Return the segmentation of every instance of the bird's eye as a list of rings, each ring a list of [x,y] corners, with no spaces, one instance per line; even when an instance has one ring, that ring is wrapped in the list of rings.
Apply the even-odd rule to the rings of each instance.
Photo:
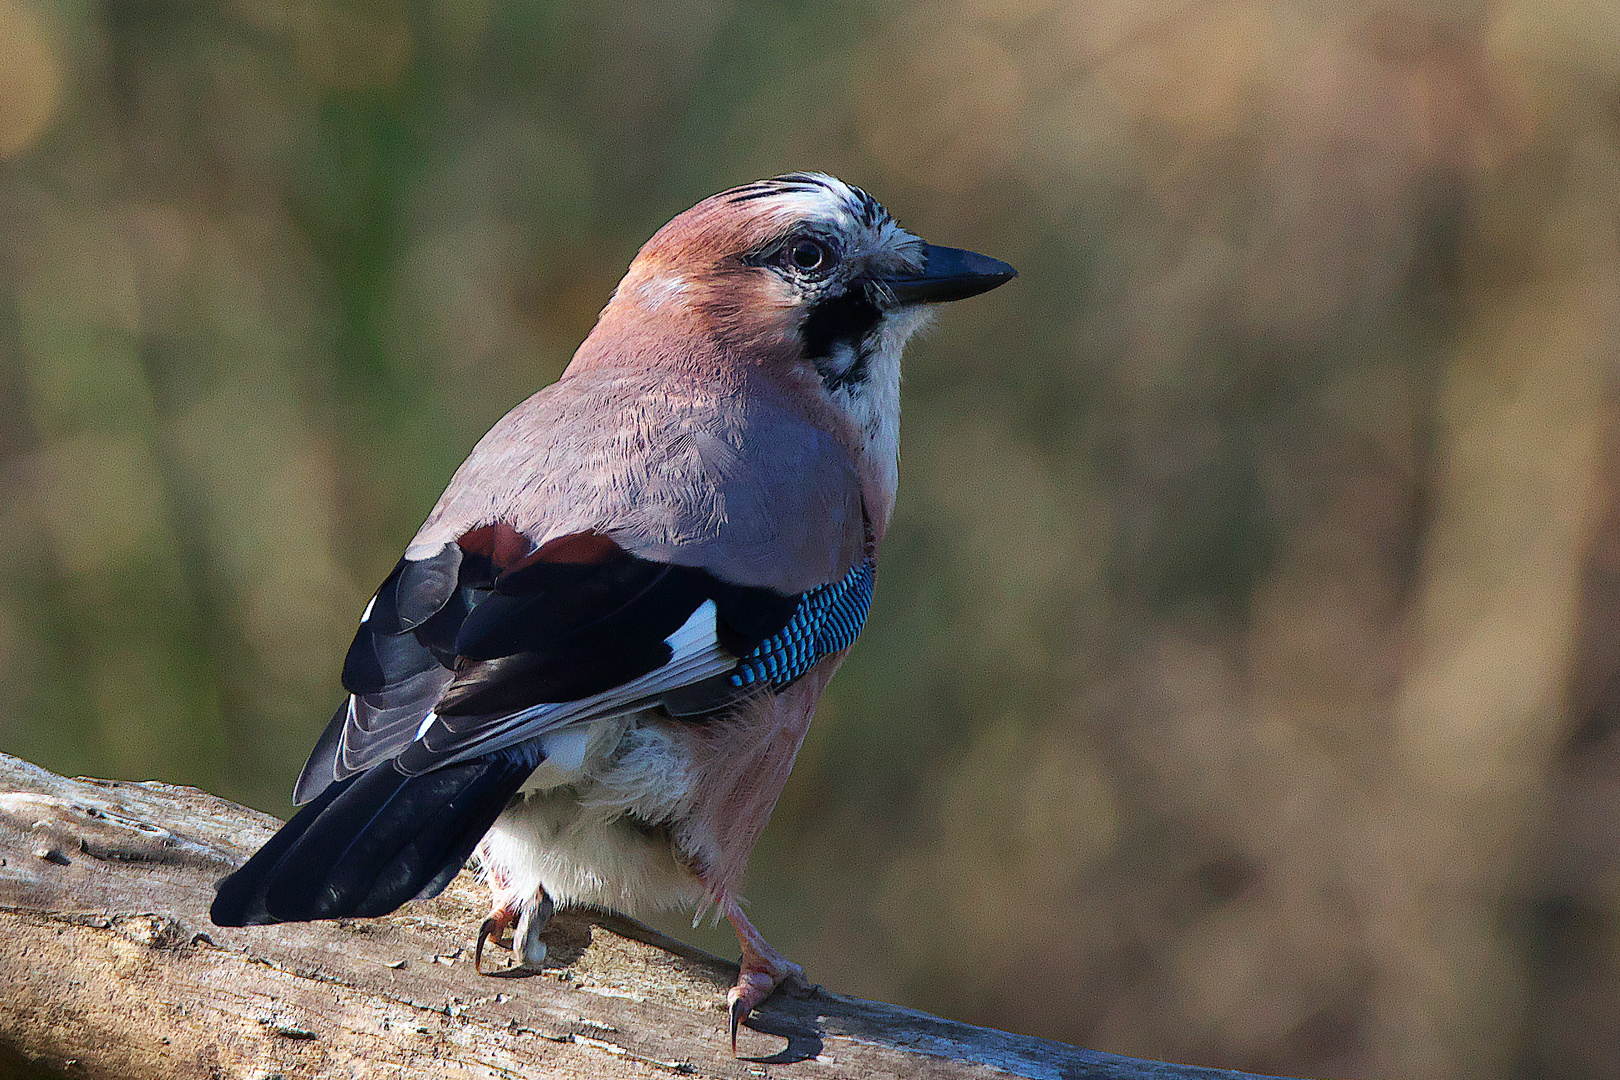
[[[787,262],[794,269],[801,272],[810,273],[824,270],[831,266],[833,257],[826,245],[812,238],[802,237],[790,242],[785,252]]]

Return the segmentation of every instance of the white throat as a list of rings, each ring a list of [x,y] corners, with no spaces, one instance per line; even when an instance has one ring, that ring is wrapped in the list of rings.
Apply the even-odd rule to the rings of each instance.
[[[841,386],[832,392],[834,399],[844,407],[865,439],[863,468],[876,480],[883,504],[872,508],[886,522],[892,514],[897,491],[900,424],[901,355],[907,340],[931,320],[932,311],[924,307],[911,307],[887,315],[867,342],[870,349],[865,378],[859,382]]]

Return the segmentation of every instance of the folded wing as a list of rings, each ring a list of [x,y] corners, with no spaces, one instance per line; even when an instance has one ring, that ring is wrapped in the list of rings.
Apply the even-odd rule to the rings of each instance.
[[[322,736],[295,789],[295,802],[308,802],[329,784],[388,760],[409,775],[517,744],[569,724],[657,703],[661,695],[729,671],[790,622],[801,600],[766,588],[729,585],[701,569],[655,562],[630,554],[607,537],[591,532],[571,534],[534,549],[512,527],[498,523],[473,530],[425,560],[401,560],[368,608],[345,663],[342,681],[351,695]],[[715,685],[707,694],[707,708],[719,708],[738,695]]]

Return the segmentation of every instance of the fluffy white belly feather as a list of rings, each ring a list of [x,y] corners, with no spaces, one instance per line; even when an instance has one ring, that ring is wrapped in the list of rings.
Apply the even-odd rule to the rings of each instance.
[[[646,711],[571,725],[542,737],[546,759],[522,786],[517,800],[502,813],[477,849],[479,868],[492,887],[496,901],[520,910],[535,903],[542,887],[557,906],[594,905],[629,913],[648,906],[655,910],[698,905],[706,898],[706,889],[678,859],[666,822],[680,822],[691,808],[685,744],[673,735],[668,722]]]

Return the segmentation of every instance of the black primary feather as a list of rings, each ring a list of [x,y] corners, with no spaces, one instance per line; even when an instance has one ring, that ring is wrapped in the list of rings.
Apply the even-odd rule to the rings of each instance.
[[[414,776],[406,776],[386,762],[348,779],[331,784],[240,868],[221,882],[209,916],[217,926],[236,926],[347,917],[372,917],[389,913],[411,899],[437,895],[459,871],[515,791],[540,762],[538,751],[529,747],[516,747]]]

